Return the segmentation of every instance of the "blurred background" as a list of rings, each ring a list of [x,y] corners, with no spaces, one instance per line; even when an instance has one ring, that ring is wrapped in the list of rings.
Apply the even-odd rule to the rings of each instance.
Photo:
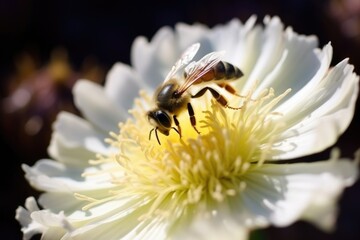
[[[333,65],[348,56],[357,73],[360,74],[360,0],[237,0],[197,1],[183,0],[177,4],[166,1],[146,2],[149,6],[140,1],[83,1],[55,0],[51,1],[21,0],[0,0],[0,140],[2,169],[0,217],[1,239],[21,239],[20,225],[14,220],[15,210],[19,205],[23,205],[27,196],[39,194],[26,183],[20,165],[24,163],[32,165],[38,159],[47,157],[46,149],[50,140],[51,126],[57,113],[62,110],[78,113],[72,102],[71,88],[77,79],[86,78],[102,84],[107,71],[115,62],[120,61],[129,64],[130,48],[135,37],[142,35],[151,38],[158,29],[165,25],[173,27],[177,22],[193,23],[198,22],[203,23],[211,27],[219,23],[225,23],[233,18],[245,21],[255,13],[261,22],[265,15],[278,15],[287,26],[292,26],[296,32],[309,35],[313,34],[317,35],[321,46],[331,41],[334,48]],[[340,211],[336,231],[331,234],[324,233],[308,223],[300,222],[286,228],[270,228],[253,233],[251,239],[360,239],[360,182],[346,190],[340,201]],[[341,137],[336,145],[341,148],[343,156],[352,157],[354,152],[360,147],[360,123],[359,104],[357,104],[355,117],[349,128]],[[327,157],[329,150],[315,157]]]

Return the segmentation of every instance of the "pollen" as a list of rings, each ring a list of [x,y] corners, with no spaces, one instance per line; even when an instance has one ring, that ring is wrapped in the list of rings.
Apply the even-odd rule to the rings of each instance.
[[[103,199],[94,199],[89,196],[75,195],[77,198],[89,202],[83,209],[88,209],[99,203],[116,199],[131,198],[141,199],[141,204],[146,210],[139,216],[139,220],[145,220],[155,216],[161,218],[183,215],[193,207],[210,202],[221,202],[227,199],[240,194],[246,187],[246,174],[261,165],[273,155],[273,144],[283,126],[282,114],[274,111],[276,105],[288,94],[289,90],[278,96],[275,96],[273,89],[269,89],[262,92],[256,99],[244,98],[239,103],[243,106],[238,110],[225,108],[215,101],[199,103],[194,105],[199,126],[200,134],[195,132],[190,123],[185,124],[186,116],[179,118],[183,131],[183,137],[179,138],[178,134],[172,133],[168,136],[161,136],[161,146],[157,143],[156,139],[148,140],[149,132],[152,128],[145,116],[151,102],[151,98],[143,92],[131,112],[134,117],[120,124],[120,133],[112,133],[107,142],[119,151],[111,156],[99,156],[97,160],[90,161],[94,165],[107,165],[96,173],[85,173],[83,177],[91,177],[95,174],[107,176],[113,187]],[[201,111],[198,106],[208,106]]]

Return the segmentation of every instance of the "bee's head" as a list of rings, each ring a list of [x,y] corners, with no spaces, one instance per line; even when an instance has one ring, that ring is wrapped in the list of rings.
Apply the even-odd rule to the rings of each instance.
[[[152,125],[158,130],[165,135],[168,136],[171,128],[172,122],[171,118],[167,112],[160,109],[156,109],[152,111],[150,111],[147,113],[148,119],[151,125]]]

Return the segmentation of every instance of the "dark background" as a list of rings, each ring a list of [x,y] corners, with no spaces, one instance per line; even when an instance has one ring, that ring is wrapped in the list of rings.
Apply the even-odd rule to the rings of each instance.
[[[295,31],[302,34],[317,34],[321,46],[331,41],[334,48],[334,64],[349,56],[351,63],[355,65],[355,69],[359,74],[360,64],[360,34],[356,31],[360,29],[360,7],[355,6],[342,9],[341,1],[309,0],[240,0],[196,1],[184,0],[176,4],[169,1],[146,1],[146,5],[140,1],[79,1],[57,0],[52,1],[18,0],[1,0],[0,5],[0,87],[1,100],[7,97],[18,85],[14,84],[17,74],[16,62],[22,54],[27,53],[34,58],[39,70],[46,65],[54,48],[62,47],[67,50],[69,62],[74,72],[73,78],[79,75],[85,60],[90,57],[105,73],[117,60],[129,64],[130,48],[135,37],[142,35],[151,38],[158,29],[165,25],[173,27],[177,22],[193,23],[198,21],[211,27],[219,23],[225,23],[233,18],[238,18],[244,22],[255,13],[261,22],[265,15],[278,15],[287,26],[292,26]],[[54,111],[64,109],[62,103],[48,111],[44,107],[40,112],[41,117],[51,115],[39,135],[30,137],[25,135],[22,131],[23,120],[35,113],[38,106],[27,106],[30,110],[17,115],[8,115],[1,112],[1,128],[0,143],[2,169],[0,228],[1,239],[21,239],[20,225],[14,219],[16,206],[23,205],[27,196],[39,194],[30,188],[24,178],[20,167],[21,163],[33,164],[37,159],[45,157]],[[254,233],[252,239],[360,239],[360,183],[346,190],[340,201],[340,212],[338,220],[338,228],[333,234],[327,234],[304,222],[300,222],[286,228],[270,228]],[[359,132],[359,104],[357,104],[355,117],[349,128],[341,137],[336,145],[341,148],[343,156],[352,157],[356,149],[360,147]],[[69,79],[69,84],[61,87],[55,85],[57,102],[71,101],[70,87],[73,83]],[[337,12],[331,11],[330,5],[335,3],[341,4],[336,6]],[[316,157],[327,157],[328,152],[316,155]],[[102,82],[103,78],[101,72],[96,81]],[[350,23],[352,31],[347,30]],[[38,77],[37,72],[33,76]]]

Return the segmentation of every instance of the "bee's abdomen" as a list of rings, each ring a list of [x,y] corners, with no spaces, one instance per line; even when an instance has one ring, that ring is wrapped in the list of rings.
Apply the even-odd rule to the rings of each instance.
[[[216,64],[213,68],[213,71],[210,71],[209,74],[213,74],[214,79],[217,80],[226,80],[237,79],[243,76],[243,74],[241,70],[237,67],[227,62],[221,61],[220,62]]]
[[[198,84],[202,82],[212,81],[229,80],[235,80],[243,76],[243,74],[241,70],[237,67],[227,62],[221,61],[216,64],[216,65],[212,67],[210,71],[207,72],[193,84]],[[185,79],[187,77],[187,73],[185,72],[184,71],[184,75]]]

